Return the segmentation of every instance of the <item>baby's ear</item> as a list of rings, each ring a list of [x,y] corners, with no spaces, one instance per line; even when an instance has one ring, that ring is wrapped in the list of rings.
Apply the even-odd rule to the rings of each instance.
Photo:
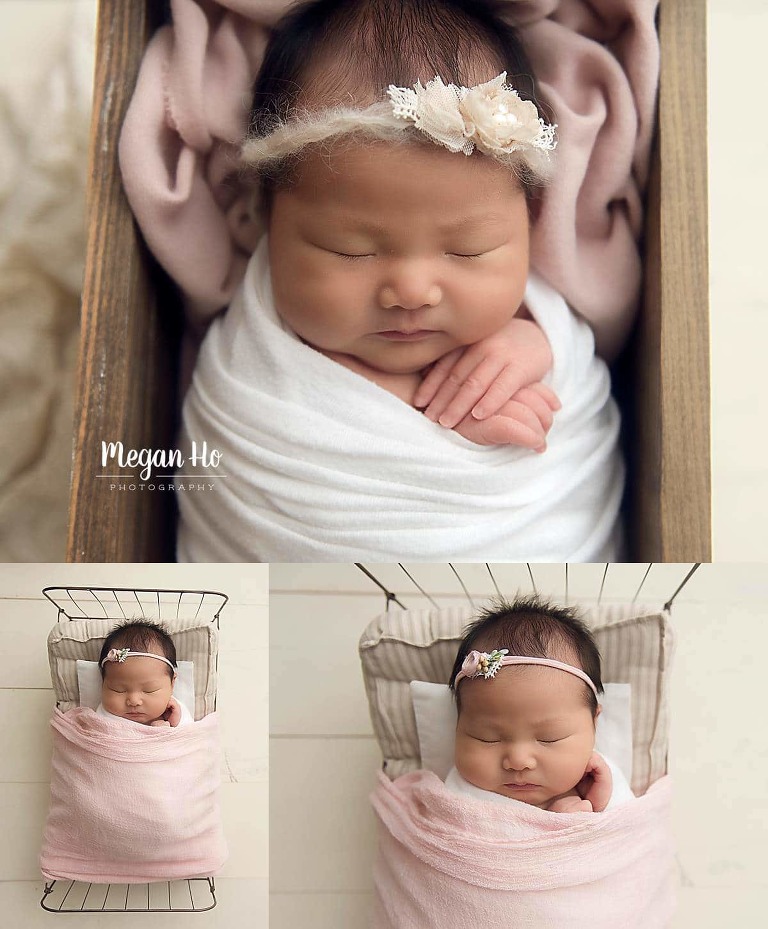
[[[598,704],[595,714],[595,721],[600,714],[601,714],[602,710],[602,705]]]

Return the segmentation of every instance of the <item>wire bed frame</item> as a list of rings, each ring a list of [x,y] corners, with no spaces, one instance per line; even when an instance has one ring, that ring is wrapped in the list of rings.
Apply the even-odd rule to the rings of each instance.
[[[51,587],[43,588],[42,594],[56,607],[58,614],[57,621],[97,619],[127,620],[133,618],[138,610],[145,618],[156,618],[159,622],[187,617],[195,619],[207,617],[219,627],[220,613],[228,601],[228,596],[220,592],[200,590],[145,588],[95,587]],[[157,611],[155,616],[148,616],[148,610]]]
[[[355,567],[380,589],[385,598],[387,611],[394,604],[401,609],[407,609],[400,597],[375,573],[378,568],[381,574],[381,565],[367,566],[361,563],[355,563]],[[416,569],[409,570],[403,563],[398,563],[397,568],[413,588],[435,608],[439,608],[437,601],[415,577]],[[689,568],[670,595],[665,598],[664,609],[670,611],[675,600],[686,586],[702,563],[692,563]],[[470,605],[474,609],[476,605],[468,586],[456,565],[452,563],[446,563]],[[575,567],[563,562],[562,566],[563,576],[564,601],[567,606],[569,602],[571,572]],[[612,563],[604,563],[599,589],[595,597],[596,605],[601,604],[609,573]],[[641,580],[635,591],[631,602],[635,604],[643,590],[655,563],[648,563]],[[502,593],[493,566],[489,563],[484,563],[494,594],[500,597]],[[539,590],[534,573],[534,569],[530,563],[524,563],[533,593],[538,594]],[[679,565],[682,570],[687,566]]]
[[[150,884],[96,884],[65,880],[46,882],[40,903],[43,909],[55,913],[113,913],[117,912],[134,913],[188,913],[209,911],[217,905],[214,877],[202,877],[170,882],[161,882]],[[103,893],[103,899],[98,906],[98,899]]]
[[[95,619],[122,621],[140,617],[160,622],[187,618],[213,623],[220,629],[220,615],[228,600],[228,595],[217,591],[178,589],[105,587],[51,587],[44,588],[42,592],[57,610],[57,622],[74,622]],[[40,905],[44,910],[54,913],[192,913],[209,911],[217,905],[214,877],[196,877],[183,880],[135,884],[99,884],[68,880],[53,880],[45,883]],[[218,672],[218,652],[215,657],[215,665]]]

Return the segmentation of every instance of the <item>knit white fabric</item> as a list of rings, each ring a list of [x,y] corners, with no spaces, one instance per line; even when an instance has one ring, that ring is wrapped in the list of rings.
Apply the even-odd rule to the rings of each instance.
[[[606,366],[595,356],[592,331],[572,314],[560,296],[533,274],[529,280],[524,301],[551,342],[554,361],[550,382],[562,403],[543,455],[512,447],[481,447],[432,422],[398,398],[301,342],[280,320],[273,305],[268,266],[268,242],[263,240],[251,261],[242,288],[227,313],[214,322],[205,338],[184,407],[181,446],[186,459],[193,441],[221,451],[223,457],[213,489],[177,493],[181,513],[177,555],[180,561],[385,561],[412,560],[609,561],[617,558],[616,525],[623,484],[623,467],[617,447],[619,419]]]

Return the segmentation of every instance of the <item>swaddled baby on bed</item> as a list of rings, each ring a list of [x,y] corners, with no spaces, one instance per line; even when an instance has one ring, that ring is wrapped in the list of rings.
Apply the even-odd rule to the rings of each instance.
[[[51,800],[40,857],[42,873],[49,879],[67,879],[101,883],[140,883],[191,878],[216,873],[227,856],[218,801],[220,748],[216,712],[195,721],[187,708],[173,696],[177,664],[174,642],[163,626],[143,619],[122,623],[105,638],[99,661],[102,675],[102,700],[96,711],[84,705],[64,712],[55,707],[52,718],[53,748],[51,767]]]
[[[601,711],[597,696],[603,692],[600,656],[591,634],[573,610],[555,606],[539,599],[519,599],[512,603],[499,601],[468,628],[457,655],[450,681],[457,704],[455,766],[446,778],[446,786],[458,793],[504,804],[510,799],[558,813],[601,812],[634,797],[621,770],[595,751],[595,723]]]
[[[191,449],[214,448],[222,454],[222,477],[210,491],[181,493],[178,558],[187,561],[326,561],[453,558],[550,561],[611,559],[617,555],[616,519],[624,480],[617,444],[619,420],[606,367],[594,354],[593,334],[546,282],[529,271],[530,224],[539,190],[551,172],[556,129],[540,115],[533,72],[517,34],[490,0],[315,0],[290,10],[273,32],[254,91],[253,130],[242,156],[256,175],[266,233],[249,265],[244,284],[226,314],[214,321],[203,343],[183,413],[184,474],[177,486],[186,491]]]
[[[173,640],[161,625],[144,620],[134,620],[120,625],[106,637],[98,660],[102,679],[102,698],[96,712],[102,716],[117,716],[141,724],[156,727],[175,727],[193,722],[191,711],[172,695],[177,675],[176,649]]]
[[[391,780],[382,772],[371,798],[379,823],[379,849],[374,871],[375,895],[373,929],[464,929],[468,926],[591,929],[660,929],[668,925],[674,905],[675,868],[671,824],[671,784],[665,776],[636,798],[619,768],[595,751],[595,723],[600,712],[601,674],[599,653],[588,630],[572,610],[555,607],[537,598],[495,604],[470,626],[460,646],[450,679],[458,706],[454,764],[444,783],[432,770],[416,770]]]

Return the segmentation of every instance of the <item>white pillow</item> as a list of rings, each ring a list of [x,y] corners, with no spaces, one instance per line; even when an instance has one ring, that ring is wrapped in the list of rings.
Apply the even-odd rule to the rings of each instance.
[[[411,681],[410,687],[420,748],[422,767],[432,771],[444,781],[454,763],[455,728],[457,719],[455,701],[448,685],[421,681]],[[627,683],[606,683],[601,699],[602,711],[597,720],[596,733],[596,750],[610,758],[630,782],[632,775],[632,733],[630,699],[631,695],[631,685]]]
[[[102,679],[97,662],[78,659],[76,663],[80,706],[97,709],[101,701]],[[194,714],[195,701],[194,690],[194,664],[190,661],[178,661],[177,666],[177,678],[174,688],[174,696]]]

